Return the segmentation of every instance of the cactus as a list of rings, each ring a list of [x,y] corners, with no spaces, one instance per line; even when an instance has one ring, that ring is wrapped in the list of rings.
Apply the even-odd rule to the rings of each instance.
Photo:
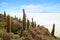
[[[12,21],[12,17],[10,17],[10,33],[11,31]]]
[[[6,12],[4,10],[4,17],[6,17]]]
[[[8,33],[11,32],[11,19],[10,15],[7,15],[6,24],[6,30]]]
[[[20,35],[21,38],[23,35],[22,36],[23,30],[21,30]]]
[[[34,27],[33,17],[32,20],[32,27]]]
[[[24,8],[23,10],[23,30],[25,30],[26,26],[26,16]]]
[[[4,10],[4,22],[6,22],[6,12]]]
[[[36,22],[34,22],[34,27],[36,27]]]
[[[53,28],[51,34],[53,36],[54,36],[55,26],[55,24],[53,24]]]
[[[40,27],[39,23],[37,27]]]
[[[27,31],[29,29],[29,25],[30,25],[28,18],[27,20]]]

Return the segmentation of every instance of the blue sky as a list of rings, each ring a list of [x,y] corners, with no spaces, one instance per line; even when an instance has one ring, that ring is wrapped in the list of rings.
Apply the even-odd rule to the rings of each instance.
[[[10,16],[15,16],[15,15],[20,18],[22,18],[22,9],[26,9],[25,10],[28,20],[29,18],[30,22],[32,17],[35,19],[33,20],[37,22],[37,24],[43,25],[47,28],[48,28],[51,33],[52,28],[52,24],[55,23],[56,25],[56,29],[55,27],[56,31],[55,29],[55,35],[59,37],[60,37],[60,31],[59,33],[60,27],[60,0],[0,0],[0,13],[4,13],[2,12],[6,11],[6,13],[12,15]],[[58,13],[58,14],[57,15],[57,13]]]
[[[3,12],[4,10],[10,13],[11,12],[12,12],[15,13],[20,11],[20,13],[23,8],[28,12],[31,13],[60,13],[60,0],[0,0],[0,12]],[[11,10],[12,10],[13,11],[11,11]]]

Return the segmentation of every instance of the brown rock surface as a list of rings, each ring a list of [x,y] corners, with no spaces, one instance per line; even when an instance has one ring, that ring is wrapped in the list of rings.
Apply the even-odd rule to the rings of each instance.
[[[28,32],[27,33],[27,34],[25,32],[27,31],[25,31],[22,33],[24,33],[27,35],[27,36],[26,36],[28,40],[60,40],[60,39],[56,38],[54,38],[48,30],[48,29],[42,26],[41,27],[37,27],[33,28]]]

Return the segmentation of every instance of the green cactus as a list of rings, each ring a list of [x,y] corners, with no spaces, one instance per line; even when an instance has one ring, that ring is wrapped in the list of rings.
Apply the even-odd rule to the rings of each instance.
[[[26,16],[24,8],[23,10],[23,30],[27,29],[26,28]]]
[[[51,34],[53,36],[54,36],[55,26],[55,24],[53,24],[53,28]]]
[[[27,20],[27,31],[29,29],[29,25],[30,25],[28,18]]]
[[[6,12],[4,10],[4,22],[6,22]]]
[[[11,19],[10,15],[7,15],[6,24],[6,30],[8,33],[11,32]]]
[[[36,27],[36,22],[34,22],[34,27]]]
[[[32,27],[34,27],[33,17],[32,20]]]

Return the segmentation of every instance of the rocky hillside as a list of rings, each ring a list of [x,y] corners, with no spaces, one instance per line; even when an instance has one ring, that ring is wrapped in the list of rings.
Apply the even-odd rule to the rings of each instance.
[[[15,40],[16,39],[16,40],[19,39],[19,40],[60,40],[60,38],[58,38],[54,35],[54,30],[55,30],[55,24],[53,24],[53,28],[51,34],[48,29],[43,26],[39,26],[39,25],[37,27],[36,22],[34,22],[32,17],[32,22],[29,21],[29,20],[26,21],[26,14],[25,14],[25,10],[23,9],[23,20],[18,19],[15,15],[15,18],[12,17],[10,15],[6,15],[6,13],[4,12],[4,15],[3,14],[0,14],[0,29],[2,31],[4,30],[4,32],[5,32],[3,35],[3,38],[2,39],[5,40],[5,39],[7,40],[9,38],[9,39],[14,39]],[[1,35],[2,33],[0,33],[1,37],[2,37],[2,35]],[[11,32],[12,34],[9,34]],[[18,35],[18,37],[16,35]],[[2,29],[4,29],[2,30]],[[7,33],[5,34],[5,33]],[[11,37],[11,36],[13,36]],[[8,35],[7,34],[8,34]],[[16,37],[15,37],[16,36]]]
[[[36,27],[31,29],[28,31],[24,30],[26,31],[23,31],[23,35],[24,35],[22,38],[22,40],[60,40],[60,39],[53,37],[48,30],[48,29],[42,26],[38,27]]]

